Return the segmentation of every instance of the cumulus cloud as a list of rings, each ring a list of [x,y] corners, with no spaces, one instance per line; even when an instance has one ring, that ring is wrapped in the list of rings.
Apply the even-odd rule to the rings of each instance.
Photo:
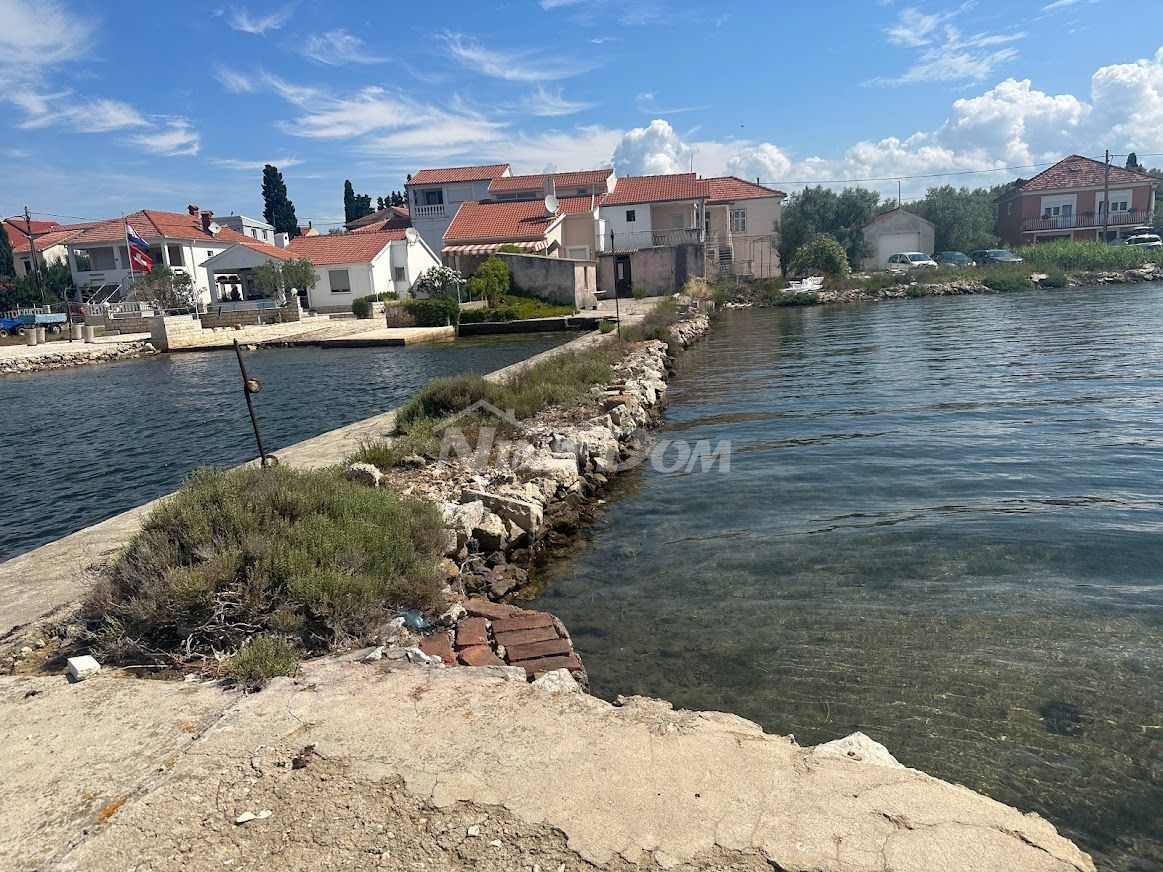
[[[612,161],[614,169],[621,175],[665,174],[670,173],[688,172],[695,152],[694,148],[683,141],[669,123],[661,119],[655,119],[646,127],[631,129],[624,134],[614,151]]]

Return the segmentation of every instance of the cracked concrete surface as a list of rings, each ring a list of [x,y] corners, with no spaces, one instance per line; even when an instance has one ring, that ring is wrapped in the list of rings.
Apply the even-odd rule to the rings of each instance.
[[[280,680],[258,695],[244,696],[209,687],[101,676],[73,686],[58,677],[0,678],[0,777],[8,789],[0,816],[0,867],[17,869],[202,868],[261,868],[277,858],[281,868],[356,867],[478,869],[630,868],[834,870],[916,872],[940,870],[1094,870],[1090,859],[1043,820],[903,766],[854,761],[842,749],[802,748],[733,715],[674,711],[665,703],[633,698],[620,707],[580,694],[551,695],[515,679],[507,670],[396,668],[388,660],[371,665],[337,659],[309,662],[297,679]],[[315,743],[319,762],[296,770],[290,758],[308,743]],[[271,818],[234,826],[237,813],[270,808]],[[473,820],[488,832],[478,838],[464,835]]]

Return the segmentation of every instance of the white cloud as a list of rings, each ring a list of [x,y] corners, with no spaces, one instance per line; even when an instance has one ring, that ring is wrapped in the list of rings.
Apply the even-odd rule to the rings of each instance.
[[[639,111],[649,115],[670,115],[706,109],[707,105],[701,105],[667,108],[663,108],[658,105],[656,92],[643,92],[635,96],[635,105]]]
[[[558,80],[571,77],[587,71],[593,67],[588,65],[567,63],[562,61],[538,56],[535,52],[508,52],[487,48],[474,38],[454,32],[445,32],[443,38],[449,55],[461,65],[485,75],[507,81],[536,82]]]
[[[214,73],[215,78],[229,91],[233,93],[249,93],[255,91],[255,85],[250,77],[224,67],[218,67]]]
[[[0,70],[7,77],[23,81],[35,80],[44,70],[62,63],[75,61],[85,56],[92,39],[93,28],[92,24],[72,14],[56,0],[0,0]]]
[[[9,95],[8,99],[25,112],[26,116],[17,126],[26,129],[40,129],[57,126],[65,126],[82,133],[103,133],[127,128],[148,126],[148,122],[136,108],[124,102],[110,99],[86,99],[67,91],[50,94],[39,94],[32,91],[18,91]]]
[[[261,36],[265,35],[267,31],[281,29],[293,15],[293,6],[287,5],[265,16],[252,16],[244,9],[235,9],[230,14],[230,26],[236,30]]]
[[[1025,32],[997,33],[966,33],[953,23],[975,6],[974,2],[964,2],[957,9],[936,13],[925,13],[914,7],[907,7],[899,11],[896,21],[884,30],[890,44],[919,52],[910,66],[899,76],[879,77],[871,80],[870,84],[894,85],[913,84],[941,81],[982,81],[990,77],[997,68],[1017,57],[1019,52],[1010,44],[1025,38]]]
[[[230,158],[210,158],[210,163],[221,168],[238,171],[261,171],[266,165],[271,164],[283,169],[303,164],[303,160],[290,156],[285,156],[268,160],[249,161]]]
[[[625,133],[613,152],[612,161],[614,169],[621,175],[662,174],[688,172],[695,152],[693,147],[683,142],[666,120],[655,119],[647,127],[631,129]]]
[[[145,133],[132,137],[131,141],[145,151],[163,156],[194,156],[199,152],[200,138],[198,133],[192,129],[186,119],[178,118],[167,121],[165,127],[157,132]]]
[[[301,52],[308,58],[326,65],[339,66],[347,64],[376,64],[386,62],[385,58],[372,55],[365,51],[363,40],[342,29],[338,29],[309,37]]]
[[[561,89],[551,91],[540,85],[535,92],[525,95],[516,108],[528,114],[541,117],[552,117],[569,115],[592,108],[597,104],[591,102],[571,101],[564,98]]]
[[[551,10],[557,8],[575,5],[584,1],[582,0],[539,0],[539,5],[545,10]]]

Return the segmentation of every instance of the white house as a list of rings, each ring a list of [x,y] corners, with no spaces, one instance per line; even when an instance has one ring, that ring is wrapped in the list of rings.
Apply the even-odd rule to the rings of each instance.
[[[599,216],[605,222],[607,241],[609,233],[614,232],[615,248],[643,248],[701,242],[708,196],[694,173],[622,177],[614,188],[601,202]]]
[[[13,259],[16,276],[23,277],[33,273],[33,246],[35,242],[36,257],[44,267],[66,260],[68,256],[67,243],[82,230],[92,226],[92,222],[70,225],[62,225],[57,222],[35,220],[27,222],[21,217],[4,219],[3,224],[13,250]],[[33,236],[27,235],[30,222]]]
[[[444,235],[462,203],[487,199],[490,185],[493,180],[511,175],[508,163],[483,166],[425,169],[415,174],[406,185],[410,216],[413,226],[431,250],[440,251],[443,246]]]
[[[308,294],[309,309],[321,312],[350,311],[352,302],[359,297],[394,291],[402,298],[406,297],[419,275],[431,267],[440,265],[440,260],[419,234],[409,228],[377,232],[359,232],[294,238],[288,248],[292,257],[309,259],[316,268],[316,286]]]
[[[777,227],[781,219],[781,205],[786,196],[783,192],[732,176],[699,179],[699,186],[707,196],[704,224],[708,263],[715,263],[719,272],[762,278],[774,277],[781,273],[776,245],[778,240]]]
[[[245,236],[249,236],[255,240],[269,244],[275,244],[275,227],[264,220],[241,215],[232,214],[227,216],[220,216],[215,218],[218,224],[236,231]]]
[[[80,231],[67,242],[69,263],[74,283],[80,288],[89,288],[86,299],[115,301],[124,296],[130,271],[125,236],[125,223],[149,244],[151,261],[156,265],[163,265],[190,274],[199,303],[209,303],[214,297],[206,271],[202,268],[206,261],[236,242],[262,246],[261,242],[215,222],[212,212],[191,204],[185,214],[142,209],[125,217],[108,219]]]

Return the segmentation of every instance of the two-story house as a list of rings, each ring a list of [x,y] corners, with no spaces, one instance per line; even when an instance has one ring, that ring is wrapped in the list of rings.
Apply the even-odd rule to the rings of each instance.
[[[1116,237],[1120,229],[1150,222],[1154,208],[1158,181],[1150,176],[1077,155],[1070,155],[1029,180],[1019,179],[1011,190],[997,198],[996,232],[1005,242],[1016,246],[1058,239],[1103,240],[1104,227],[1107,240]]]
[[[213,297],[204,263],[234,243],[273,248],[254,238],[218,224],[212,212],[191,204],[185,214],[143,209],[129,215],[99,222],[79,232],[68,241],[68,258],[74,284],[79,288],[88,289],[83,298],[97,302],[115,302],[127,293],[130,273],[129,254],[126,244],[125,227],[126,223],[150,245],[149,255],[155,265],[163,265],[190,275],[198,300],[203,303],[209,303]]]
[[[709,261],[715,263],[720,272],[763,278],[779,276],[780,268],[777,248],[778,236],[776,229],[781,217],[781,205],[786,193],[732,176],[699,179],[699,185],[707,197],[704,221],[705,239]]]
[[[607,241],[612,232],[615,249],[634,249],[692,243],[701,243],[708,197],[694,173],[630,176],[619,179],[613,190],[600,204],[599,216],[605,222]]]
[[[443,247],[444,235],[463,202],[487,199],[489,184],[495,179],[511,175],[508,163],[482,166],[424,169],[415,174],[405,186],[409,205],[409,214],[413,226],[430,249],[439,253]]]
[[[271,245],[275,245],[275,227],[262,219],[257,219],[241,215],[232,214],[225,216],[219,216],[215,218],[218,224],[231,229],[243,235],[248,236],[255,240]]]

